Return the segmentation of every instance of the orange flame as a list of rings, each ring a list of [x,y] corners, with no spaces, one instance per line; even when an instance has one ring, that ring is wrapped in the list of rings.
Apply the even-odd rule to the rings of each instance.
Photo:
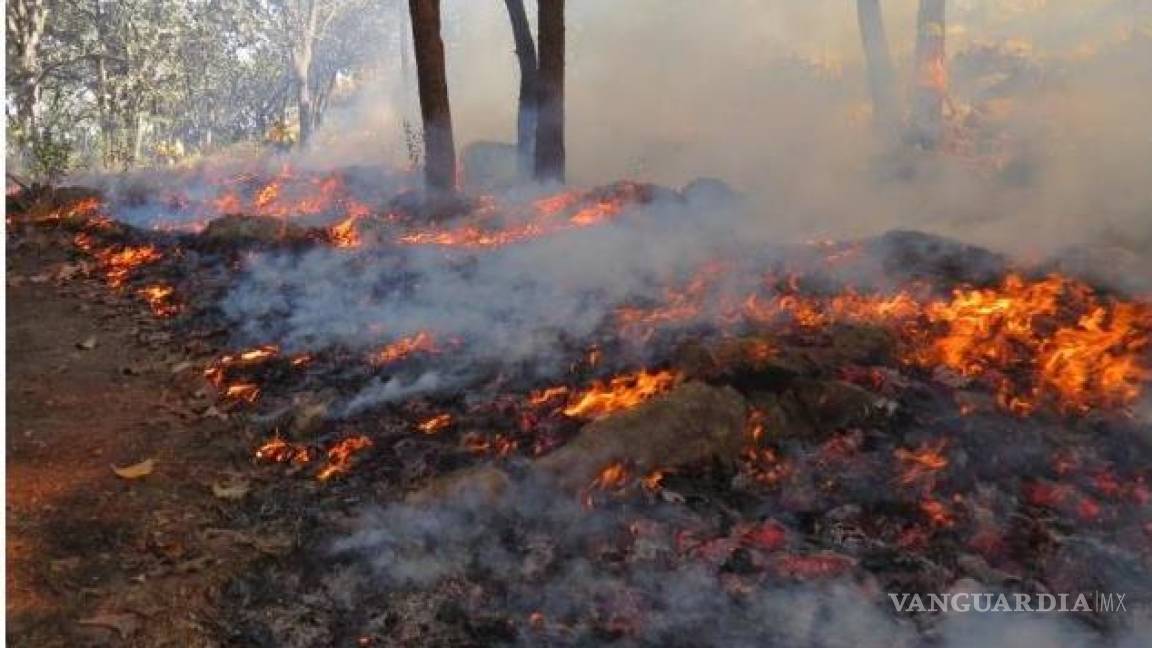
[[[350,469],[353,456],[360,451],[373,446],[373,442],[369,437],[363,435],[344,439],[327,450],[327,463],[316,475],[317,479],[324,481],[336,475],[345,473]]]
[[[633,407],[659,394],[669,390],[682,380],[682,374],[672,371],[642,371],[615,377],[606,383],[597,382],[585,392],[574,397],[563,410],[564,415],[575,418],[600,418],[614,412]]]
[[[170,286],[162,284],[157,284],[140,289],[137,293],[140,296],[147,302],[154,315],[162,318],[171,317],[180,311],[180,306],[174,301],[174,288]]]
[[[987,376],[997,383],[999,400],[1007,409],[1024,415],[1046,401],[1053,401],[1060,411],[1082,413],[1095,408],[1126,407],[1139,397],[1143,383],[1152,376],[1142,359],[1152,331],[1152,305],[1103,300],[1084,284],[1057,275],[1031,282],[1012,274],[998,288],[957,290],[950,301],[931,303],[926,309],[927,320],[941,332],[922,335],[908,359],[923,366],[942,365],[964,376]]]
[[[418,424],[417,427],[422,433],[429,435],[435,434],[451,425],[453,418],[451,414],[443,413],[428,419]]]
[[[434,339],[428,332],[422,331],[412,336],[406,337],[386,346],[373,354],[371,359],[374,364],[381,365],[390,364],[418,352],[434,353],[440,351]]]

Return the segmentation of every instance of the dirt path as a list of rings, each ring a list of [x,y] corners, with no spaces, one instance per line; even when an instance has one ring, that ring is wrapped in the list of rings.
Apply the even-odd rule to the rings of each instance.
[[[214,599],[230,575],[269,546],[254,546],[249,500],[216,497],[211,485],[243,483],[248,443],[228,422],[201,414],[207,405],[204,395],[194,396],[196,366],[187,363],[161,328],[139,304],[110,294],[98,279],[44,280],[69,262],[63,247],[54,245],[52,237],[33,232],[29,238],[9,237],[7,279],[7,598],[8,644],[15,646],[141,645],[209,645],[222,634],[215,626]],[[127,466],[147,459],[155,460],[153,473],[129,481],[115,475],[110,466]]]

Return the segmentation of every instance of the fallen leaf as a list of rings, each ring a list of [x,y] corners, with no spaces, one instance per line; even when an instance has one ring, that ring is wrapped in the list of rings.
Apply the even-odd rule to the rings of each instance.
[[[103,613],[77,621],[80,625],[96,626],[114,629],[123,640],[136,633],[140,629],[141,621],[138,616],[132,613]]]
[[[238,481],[230,483],[213,483],[211,487],[214,495],[218,498],[229,500],[238,500],[243,498],[249,490],[249,484],[244,481]]]
[[[155,464],[153,459],[149,458],[141,462],[126,467],[120,468],[112,466],[113,472],[118,476],[124,479],[139,479],[151,474],[154,470]]]
[[[94,349],[97,345],[97,340],[96,336],[91,336],[83,341],[76,344],[76,347],[82,350],[90,350]]]

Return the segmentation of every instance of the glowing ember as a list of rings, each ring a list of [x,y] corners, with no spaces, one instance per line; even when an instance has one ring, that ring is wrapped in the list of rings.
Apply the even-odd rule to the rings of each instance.
[[[942,452],[946,444],[946,440],[940,440],[935,442],[922,444],[917,449],[912,451],[900,448],[895,451],[895,456],[905,466],[899,481],[905,485],[924,483],[930,491],[936,474],[948,466],[949,462]]]
[[[327,463],[316,475],[317,479],[324,481],[336,475],[344,473],[350,469],[353,456],[357,453],[373,445],[372,440],[366,436],[360,436],[346,438],[327,450]]]
[[[571,398],[568,405],[562,410],[565,415],[576,418],[599,418],[614,412],[633,407],[672,388],[682,380],[682,375],[673,371],[653,371],[641,370],[640,372],[615,377],[606,383],[598,382],[586,391]]]
[[[461,439],[461,445],[473,454],[501,457],[509,456],[516,451],[519,445],[515,439],[503,434],[498,434],[491,436],[470,432]]]
[[[453,419],[451,414],[445,413],[433,417],[422,422],[417,425],[417,429],[425,434],[432,435],[437,433],[447,428],[451,425]]]

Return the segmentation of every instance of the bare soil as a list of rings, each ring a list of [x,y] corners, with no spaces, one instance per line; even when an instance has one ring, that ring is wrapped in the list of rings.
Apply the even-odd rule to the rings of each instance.
[[[36,228],[14,233],[10,229],[7,244],[7,581],[7,641],[11,646],[216,646],[222,633],[217,607],[221,588],[254,560],[288,551],[292,538],[262,523],[257,515],[260,488],[248,482],[250,437],[209,408],[212,396],[201,389],[198,366],[142,304],[109,291],[98,277],[62,277],[71,261],[65,233]],[[152,473],[136,479],[119,478],[112,470],[150,459],[155,463]],[[224,486],[225,498],[213,492]]]

